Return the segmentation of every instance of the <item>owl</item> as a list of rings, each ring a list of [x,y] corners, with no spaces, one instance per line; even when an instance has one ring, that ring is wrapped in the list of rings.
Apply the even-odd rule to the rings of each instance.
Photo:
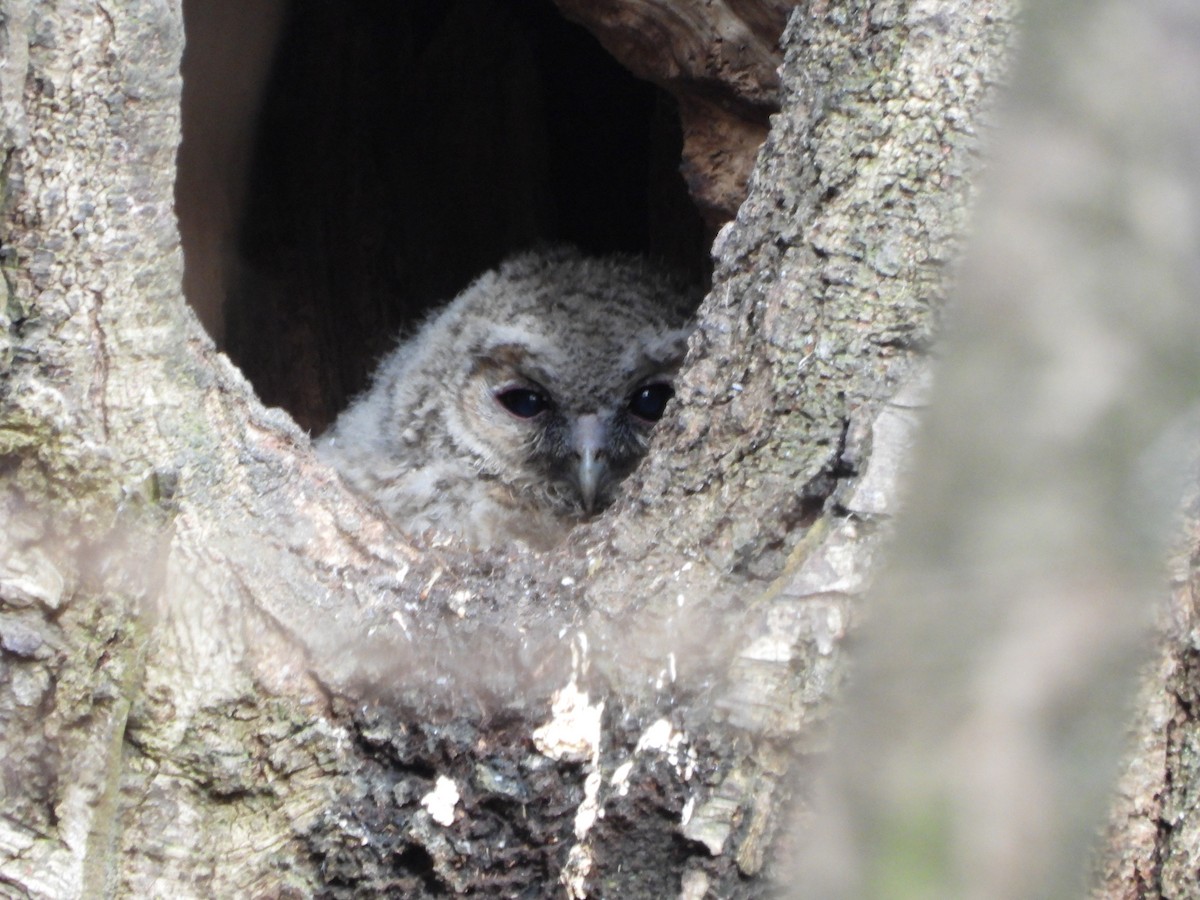
[[[610,505],[618,485],[645,455],[651,434],[673,395],[672,380],[682,360],[697,297],[677,280],[635,256],[588,258],[568,248],[520,254],[478,279],[382,360],[369,389],[345,410],[316,447],[359,493],[370,498],[405,531],[416,534],[431,528],[459,534],[478,547],[504,547],[518,542],[540,550],[554,545],[574,525]]]

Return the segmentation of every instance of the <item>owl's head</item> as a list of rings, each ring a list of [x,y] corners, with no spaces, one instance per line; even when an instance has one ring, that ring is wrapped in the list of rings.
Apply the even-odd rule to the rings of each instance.
[[[583,518],[605,507],[613,499],[615,486],[631,472],[646,451],[650,436],[674,393],[672,382],[684,356],[694,299],[673,280],[637,258],[587,259],[569,250],[518,257],[478,281],[454,302],[464,315],[454,346],[460,360],[457,403],[451,406],[451,432],[477,460],[481,476],[499,481],[519,495],[534,495],[560,515]]]

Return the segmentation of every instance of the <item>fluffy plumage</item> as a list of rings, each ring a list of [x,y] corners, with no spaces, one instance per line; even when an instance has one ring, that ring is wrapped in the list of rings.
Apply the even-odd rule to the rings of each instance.
[[[571,250],[558,250],[520,255],[478,279],[382,361],[371,387],[345,411],[318,444],[318,449],[358,491],[370,497],[407,532],[420,532],[430,527],[460,533],[477,546],[501,546],[517,541],[542,549],[561,539],[569,527],[610,504],[617,485],[645,454],[651,430],[672,392],[669,385],[683,357],[695,296],[638,257],[586,258]]]

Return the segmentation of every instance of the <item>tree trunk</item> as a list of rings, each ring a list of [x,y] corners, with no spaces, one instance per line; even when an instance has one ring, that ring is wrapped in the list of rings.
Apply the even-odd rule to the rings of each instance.
[[[5,302],[2,318],[0,627],[5,816],[0,823],[0,875],[13,893],[37,896],[414,896],[763,897],[786,851],[780,837],[794,801],[807,809],[814,755],[824,747],[831,696],[843,677],[842,637],[862,614],[861,598],[897,503],[897,480],[928,380],[927,361],[963,228],[987,105],[1005,64],[1013,11],[1005,1],[801,3],[782,34],[781,103],[749,178],[746,199],[713,244],[715,271],[673,413],[620,505],[551,554],[471,553],[451,540],[416,543],[400,536],[313,457],[309,439],[283,411],[266,409],[183,303],[181,254],[173,210],[183,26],[179,5],[133,0],[112,8],[70,0],[1,0]],[[742,181],[717,178],[723,160],[746,159],[764,111],[764,29],[778,5],[686,3],[666,26],[680,71],[628,58],[628,22],[658,21],[655,4],[566,4],[634,71],[662,83],[680,99],[693,192],[711,225],[721,221]],[[730,53],[729,34],[744,34],[746,55]],[[708,53],[675,52],[697,35]]]
[[[832,767],[834,788],[805,849],[813,856],[804,882],[818,898],[864,897],[902,869],[910,895],[994,898],[1079,897],[1095,868],[1102,811],[1109,805],[1140,666],[1147,671],[1132,760],[1120,791],[1097,897],[1196,897],[1194,721],[1188,705],[1195,691],[1196,468],[1200,265],[1193,233],[1200,202],[1200,136],[1195,117],[1178,114],[1200,101],[1200,17],[1193,3],[1157,0],[1134,8],[1120,2],[1041,4],[1023,16],[1022,49],[989,152],[991,160],[949,342],[943,356],[888,571],[880,577]],[[1158,664],[1148,664],[1150,614],[1158,601],[1166,640]],[[1171,605],[1162,565],[1177,531],[1181,497],[1189,522],[1173,555]]]

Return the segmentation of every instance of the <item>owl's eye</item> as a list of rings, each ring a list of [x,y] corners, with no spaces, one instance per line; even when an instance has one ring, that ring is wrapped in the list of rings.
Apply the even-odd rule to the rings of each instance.
[[[533,418],[549,407],[549,400],[545,395],[532,389],[515,387],[504,390],[495,395],[498,402],[511,413],[520,418]]]
[[[662,418],[667,404],[674,395],[674,391],[671,385],[664,383],[656,383],[644,386],[633,393],[630,398],[628,408],[633,415],[650,422],[656,422]]]

